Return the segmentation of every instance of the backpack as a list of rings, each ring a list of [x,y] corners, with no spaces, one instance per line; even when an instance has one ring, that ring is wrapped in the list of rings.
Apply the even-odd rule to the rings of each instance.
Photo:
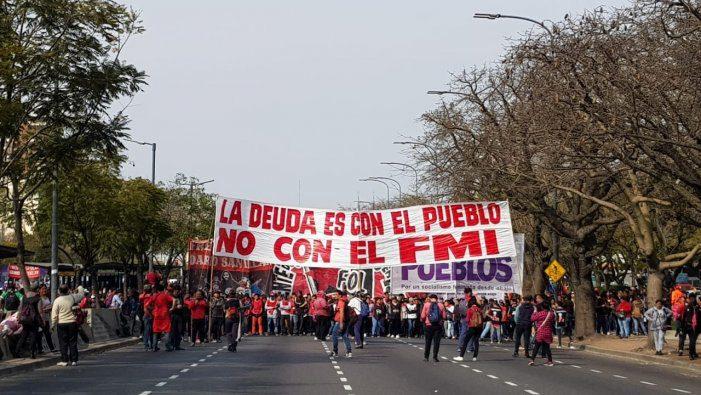
[[[354,308],[349,307],[347,303],[346,303],[344,307],[346,320],[349,324],[350,325],[354,325],[357,321],[359,317]]]
[[[369,306],[366,302],[362,301],[361,302],[360,316],[363,317],[367,317],[369,314]]]
[[[439,325],[441,320],[441,316],[439,307],[438,307],[437,303],[432,303],[429,309],[428,315],[428,319],[431,325]]]
[[[471,328],[479,327],[482,325],[483,321],[482,313],[479,309],[475,309],[468,322],[468,327],[473,327]]]
[[[33,304],[25,302],[21,303],[18,320],[22,325],[33,325],[37,320],[37,316],[36,309],[31,305]]]
[[[8,311],[15,311],[19,308],[20,302],[20,301],[15,292],[9,292],[5,301],[5,310]]]

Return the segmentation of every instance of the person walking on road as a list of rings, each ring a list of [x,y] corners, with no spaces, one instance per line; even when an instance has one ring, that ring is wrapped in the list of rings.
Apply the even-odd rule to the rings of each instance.
[[[148,284],[144,286],[144,292],[139,296],[140,308],[142,311],[142,337],[145,350],[153,350],[153,311],[154,310],[152,288]]]
[[[654,307],[647,310],[644,314],[649,323],[649,329],[652,333],[656,351],[656,355],[662,355],[664,344],[666,326],[666,322],[672,315],[672,311],[663,305],[662,300],[657,300]]]
[[[316,324],[316,331],[315,340],[326,340],[327,329],[329,325],[330,316],[328,303],[327,303],[325,295],[323,291],[318,291],[316,298],[313,302],[314,317]]]
[[[362,328],[365,317],[363,315],[363,307],[364,301],[362,301],[360,293],[356,293],[350,300],[348,304],[349,308],[354,310],[357,317],[356,321],[353,325],[353,331],[355,344],[355,348],[363,348],[363,333]],[[367,308],[365,313],[368,313]]]
[[[690,360],[695,360],[698,356],[696,349],[696,343],[698,335],[701,330],[701,309],[698,305],[695,295],[689,295],[686,300],[685,307],[681,316],[681,327],[679,337],[678,355],[682,355],[684,347],[685,339],[688,335],[689,339],[689,356]]]
[[[472,360],[476,362],[479,351],[479,337],[481,333],[484,320],[484,317],[482,309],[477,303],[473,303],[467,311],[466,317],[467,331],[464,342],[460,344],[460,352],[459,356],[452,358],[456,361],[463,361],[467,346],[470,341],[473,341],[473,356]]]
[[[445,310],[443,304],[438,302],[437,294],[430,294],[428,302],[424,304],[421,314],[421,321],[426,325],[425,338],[424,362],[428,362],[428,358],[431,350],[431,344],[433,344],[433,362],[439,362],[438,357],[441,339],[443,335],[443,322],[445,319]]]
[[[351,345],[348,333],[349,329],[350,316],[346,292],[338,289],[334,295],[336,302],[336,306],[334,318],[334,323],[331,329],[333,349],[333,356],[338,356],[338,338],[341,337],[346,348],[346,358],[352,358],[352,352]]]
[[[241,317],[241,305],[239,300],[236,296],[234,290],[230,290],[227,298],[225,302],[225,331],[228,343],[228,351],[233,352],[237,352],[238,336],[239,328]]]
[[[254,294],[251,303],[250,315],[252,324],[251,325],[251,334],[261,336],[263,335],[263,310],[264,302],[258,294]]]
[[[166,351],[183,350],[181,347],[181,343],[184,329],[185,317],[185,309],[183,299],[181,293],[180,285],[172,285],[172,296],[174,300],[174,304],[171,313],[171,328],[169,334],[168,344],[166,346]]]
[[[171,313],[174,307],[174,299],[168,292],[164,291],[163,286],[159,283],[155,285],[155,293],[151,302],[153,305],[153,319],[152,332],[153,332],[151,344],[153,353],[159,351],[159,342],[164,334],[168,335],[171,330]]]
[[[66,366],[70,363],[73,366],[77,366],[78,356],[78,349],[77,345],[78,335],[78,327],[74,310],[74,305],[80,302],[84,297],[84,290],[82,286],[78,286],[77,293],[69,294],[69,288],[67,284],[62,284],[58,290],[60,296],[56,298],[53,304],[51,314],[51,321],[52,329],[56,329],[59,342],[59,346],[61,355],[61,362],[57,363],[58,366]]]
[[[191,346],[195,347],[197,343],[203,343],[207,340],[206,322],[206,317],[208,309],[208,302],[204,298],[203,292],[199,290],[195,292],[195,298],[184,301],[191,313],[191,320],[192,324],[191,333]]]
[[[525,357],[530,358],[529,352],[531,337],[531,317],[535,310],[534,306],[532,303],[533,299],[530,295],[525,297],[514,313],[515,328],[514,333],[514,343],[515,341],[513,357],[518,357],[518,354],[521,343],[522,337],[524,342]]]
[[[550,309],[550,305],[548,301],[543,301],[539,311],[533,313],[531,319],[536,329],[535,347],[531,356],[531,360],[528,365],[532,367],[535,363],[535,358],[538,354],[539,350],[544,350],[547,358],[546,366],[553,366],[552,355],[550,345],[553,341],[553,332],[554,314]]]

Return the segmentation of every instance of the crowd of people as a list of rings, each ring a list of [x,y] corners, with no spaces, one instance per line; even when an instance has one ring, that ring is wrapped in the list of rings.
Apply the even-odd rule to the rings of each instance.
[[[60,365],[76,365],[78,360],[77,337],[88,340],[82,329],[86,308],[119,308],[120,334],[141,336],[145,350],[155,352],[164,349],[168,352],[182,350],[185,341],[193,348],[203,343],[227,341],[229,351],[236,352],[239,341],[245,336],[313,336],[318,340],[332,339],[333,353],[337,355],[342,341],[347,357],[352,357],[352,350],[366,347],[366,337],[425,338],[424,360],[428,361],[431,355],[436,362],[442,339],[457,339],[456,361],[462,361],[467,351],[477,360],[480,341],[496,343],[512,340],[516,358],[522,348],[532,364],[539,353],[552,365],[551,345],[557,338],[557,348],[572,347],[575,302],[568,294],[554,295],[548,292],[534,297],[509,294],[502,300],[481,298],[466,287],[461,298],[440,298],[436,295],[418,297],[386,294],[378,297],[332,289],[312,295],[275,293],[265,295],[215,291],[210,295],[201,289],[186,293],[176,284],[167,284],[150,272],[142,293],[130,289],[124,296],[119,289],[85,291],[81,286],[73,289],[63,284],[59,289],[60,296],[52,302],[45,284],[32,284],[28,292],[11,284],[0,294],[3,315],[0,325],[0,336],[10,340],[12,356],[20,356],[25,348],[32,358],[44,352],[42,337],[50,351],[55,351],[51,333],[56,330],[62,359]],[[690,359],[697,358],[695,343],[701,328],[701,311],[696,296],[673,291],[669,308],[661,301],[649,307],[635,289],[616,293],[596,293],[596,329],[602,334],[616,334],[621,338],[653,332],[657,353],[661,354],[666,332],[673,322],[679,337],[678,354],[682,354],[687,338]]]

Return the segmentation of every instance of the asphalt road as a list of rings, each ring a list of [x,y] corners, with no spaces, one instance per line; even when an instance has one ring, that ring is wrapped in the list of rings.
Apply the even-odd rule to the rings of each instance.
[[[76,367],[51,367],[0,379],[0,394],[57,393],[86,394],[201,394],[224,393],[267,394],[436,394],[447,393],[522,394],[680,394],[701,393],[701,377],[676,369],[596,356],[584,352],[554,350],[556,366],[546,368],[539,359],[536,366],[529,367],[525,358],[512,358],[511,344],[495,345],[482,343],[478,361],[453,362],[456,341],[443,341],[439,363],[423,362],[423,341],[419,339],[369,339],[369,344],[363,350],[355,350],[351,359],[330,356],[331,341],[321,342],[308,337],[248,337],[240,345],[238,354],[227,352],[224,343],[210,344],[171,353],[151,353],[134,346],[87,357]]]

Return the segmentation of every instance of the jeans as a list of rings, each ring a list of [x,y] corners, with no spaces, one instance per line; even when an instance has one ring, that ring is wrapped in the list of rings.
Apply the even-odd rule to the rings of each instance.
[[[78,349],[77,345],[78,335],[78,327],[76,323],[69,323],[65,324],[57,324],[57,332],[61,357],[62,362],[78,362]]]
[[[372,317],[372,336],[380,336],[385,333],[384,332],[384,319],[380,318]]]
[[[444,326],[445,336],[446,338],[450,338],[454,337],[454,322],[452,321],[444,321]]]
[[[542,348],[542,349],[546,355],[548,362],[552,362],[552,355],[550,347],[550,344],[545,342],[535,342],[535,347],[531,356],[531,360],[534,362],[539,350]]]
[[[55,349],[52,338],[51,333],[49,321],[45,321],[42,327],[43,334],[45,338],[46,342],[48,346],[51,351],[54,351]],[[39,348],[40,352],[42,350],[41,343]]]
[[[272,317],[273,316],[268,316],[267,320],[268,330],[268,334],[272,335],[275,334],[279,334],[280,331],[277,319]]]
[[[356,322],[353,327],[354,327],[354,331],[355,343],[356,347],[360,347],[363,346],[364,336],[363,329],[365,318],[366,317],[359,316]]]
[[[664,344],[665,331],[661,329],[657,329],[652,331],[654,332],[652,333],[654,341],[656,351],[660,352],[663,350]]]
[[[142,337],[145,348],[149,349],[153,348],[152,337],[153,331],[152,333],[152,329],[153,317],[143,317],[143,325],[144,325]]]
[[[431,347],[432,342],[433,344],[433,358],[437,359],[439,351],[441,339],[443,332],[442,325],[427,325],[425,332],[425,340],[424,359],[428,359],[430,353]]]
[[[457,343],[457,353],[459,353],[463,346],[463,343],[467,348],[467,335],[468,329],[467,322],[463,319],[460,320],[459,329],[459,335]]]
[[[346,353],[351,353],[351,345],[348,333],[349,328],[347,324],[343,325],[342,329],[340,323],[334,323],[331,328],[333,349],[333,353],[338,353],[338,336],[342,337],[344,343],[346,348]]]
[[[632,318],[633,326],[633,333],[637,335],[638,334],[642,334],[647,335],[647,329],[643,318]]]
[[[415,318],[411,318],[407,320],[407,337],[412,337],[414,333],[415,326],[416,320]]]
[[[300,331],[299,324],[301,321],[299,316],[295,314],[296,315],[291,315],[292,334],[297,335],[298,335]]]
[[[624,318],[626,319],[619,318],[617,319],[619,328],[619,335],[623,338],[628,338],[630,335],[630,324],[631,318],[629,317]]]
[[[529,355],[529,351],[531,334],[531,330],[530,325],[526,326],[527,325],[517,325],[515,328],[515,332],[514,339],[515,343],[514,350],[514,354],[517,355],[521,343],[521,339],[523,336],[524,342],[525,355],[528,357]]]
[[[287,315],[281,315],[281,325],[280,332],[288,335],[292,334],[291,326],[291,319],[289,314],[285,314]]]
[[[490,332],[490,339],[493,341],[497,340],[495,341],[501,342],[502,333],[502,329],[500,324],[498,325],[491,325]]]
[[[477,358],[479,351],[479,338],[477,338],[480,332],[480,328],[471,328],[467,329],[466,340],[461,346],[460,351],[460,356],[463,357],[467,349],[467,345],[470,341],[474,339],[473,346],[474,347],[473,352],[473,358]]]
[[[482,338],[484,338],[489,334],[491,333],[491,328],[492,326],[491,321],[487,321],[484,326],[484,328],[480,336],[480,340]]]

